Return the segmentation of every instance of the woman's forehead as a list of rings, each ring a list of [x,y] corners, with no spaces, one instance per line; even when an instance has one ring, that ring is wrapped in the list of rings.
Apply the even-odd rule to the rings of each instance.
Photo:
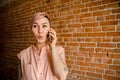
[[[40,23],[44,24],[43,23],[49,24],[49,20],[46,18],[42,16],[41,17],[34,19],[33,23],[37,23],[42,24]]]

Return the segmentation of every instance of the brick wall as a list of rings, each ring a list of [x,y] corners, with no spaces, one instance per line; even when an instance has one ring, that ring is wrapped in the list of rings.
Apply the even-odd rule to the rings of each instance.
[[[17,80],[17,77],[18,67],[16,54],[23,49],[27,47],[31,44],[35,42],[32,32],[30,30],[29,24],[31,17],[35,12],[42,11],[48,12],[50,15],[52,23],[52,27],[56,30],[58,38],[58,45],[62,45],[65,49],[66,55],[66,59],[69,70],[69,74],[67,78],[71,80],[120,80],[120,0],[21,0],[17,1],[11,2],[5,6],[1,7],[0,10],[1,14],[0,15],[0,63],[1,67],[0,70],[0,74],[1,80]]]

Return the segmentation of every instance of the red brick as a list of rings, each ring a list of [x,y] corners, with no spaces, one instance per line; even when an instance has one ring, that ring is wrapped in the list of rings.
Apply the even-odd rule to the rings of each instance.
[[[101,32],[102,30],[102,28],[100,27],[94,27],[93,30],[93,32]]]
[[[66,43],[66,46],[80,46],[80,44],[78,43]]]
[[[106,27],[102,27],[103,31],[115,31],[115,26],[104,26]]]
[[[80,46],[83,47],[96,47],[96,43],[80,43]]]
[[[87,18],[87,22],[95,22],[96,20],[96,18],[94,17],[89,17],[91,18]]]
[[[107,36],[120,36],[120,32],[109,32],[108,31]]]
[[[115,48],[116,46],[116,44],[110,43],[98,43],[98,47],[104,47],[111,48]]]
[[[84,32],[84,28],[78,28],[76,31],[81,33]]]
[[[86,46],[83,47],[78,49],[81,51],[87,53],[91,52],[92,54],[94,52],[94,48],[88,47],[90,48],[86,48]]]
[[[105,80],[120,80],[120,77],[108,75],[105,75],[103,76]]]
[[[75,69],[79,69],[79,66],[76,65],[72,65],[72,68]]]
[[[85,13],[83,14],[79,14],[78,13],[77,18],[81,18],[92,17],[92,13]]]
[[[80,10],[82,11],[80,12],[88,12],[88,8],[84,8]]]
[[[120,13],[120,9],[118,8],[119,9],[114,9],[113,8],[112,13]]]
[[[116,76],[120,77],[120,71],[116,71]]]
[[[105,70],[105,74],[115,75],[115,71],[111,70]]]
[[[119,44],[118,42],[117,47],[120,48],[120,43]]]
[[[104,64],[96,63],[92,63],[91,66],[96,68],[100,68],[107,69],[108,67],[108,65]]]
[[[69,61],[70,57],[66,55],[65,57],[67,61],[68,59]]]
[[[83,71],[87,71],[89,69],[86,67],[80,67],[80,70]]]
[[[95,33],[89,33],[88,36],[91,37],[102,37],[106,36],[106,33],[102,32],[98,33],[97,32]]]
[[[93,38],[93,42],[102,42],[102,38]]]
[[[84,61],[84,57],[77,57],[77,60],[80,61]]]
[[[105,10],[107,7],[107,5],[101,5],[97,7],[99,11],[100,10]]]
[[[72,65],[67,64],[67,66],[68,68],[72,68]]]
[[[113,60],[112,62],[112,59],[103,59],[103,63],[108,64],[112,64]]]
[[[87,80],[87,77],[83,76],[81,76],[80,79],[83,80]]]
[[[64,48],[68,51],[71,51],[69,52],[65,52],[69,54],[73,52],[78,52],[79,50],[79,48],[77,47],[68,47]]]
[[[120,58],[120,54],[109,54],[109,58],[114,58],[119,59]]]
[[[90,72],[95,72],[97,70],[95,68],[91,67],[89,67],[88,70]]]
[[[92,28],[85,28],[85,32],[92,32]]]
[[[73,54],[68,47],[65,47],[65,53],[67,57],[69,54],[69,58],[71,54],[72,56]]]
[[[113,60],[113,64],[118,64],[119,65],[120,64],[120,60],[116,59],[117,60]]]
[[[88,34],[86,33],[74,33],[73,36],[76,37],[87,37]]]
[[[119,19],[120,19],[120,14],[117,14],[116,18]]]
[[[104,69],[96,69],[96,73],[100,73],[104,74]]]
[[[114,49],[115,54],[116,53],[120,53],[120,49]]]
[[[108,4],[109,3],[118,2],[118,0],[104,0],[103,3],[107,3]]]
[[[74,64],[74,61],[72,60],[66,60],[66,63],[69,64]]]
[[[91,2],[86,4],[86,7],[89,7],[101,5],[101,1],[92,2],[91,0]]]
[[[98,7],[90,7],[90,11],[97,11],[98,9]]]
[[[76,9],[74,10],[73,11],[74,14],[79,14],[80,13],[80,9]]]
[[[104,21],[105,19],[105,17],[103,16],[98,16],[97,19],[97,21]]]
[[[81,5],[76,5],[71,7],[71,9],[77,9],[84,8],[84,4],[79,4]]]
[[[109,68],[111,70],[120,70],[120,66],[112,65],[110,65]]]
[[[113,42],[113,39],[110,37],[105,37],[104,39],[103,37],[103,42]]]
[[[91,38],[86,38],[85,41],[88,42],[92,42],[94,40]]]
[[[89,0],[82,0],[82,3],[85,3],[91,1]]]
[[[111,14],[111,11],[107,10],[108,11],[101,11],[95,12],[94,11],[93,16],[100,16],[107,15]]]
[[[90,66],[90,63],[83,62],[79,61],[75,62],[76,65],[85,66]]]
[[[70,56],[70,60],[76,60],[76,56]]]
[[[75,16],[74,15],[70,15],[66,18],[69,19],[75,19]]]
[[[93,62],[93,58],[85,58],[85,62]]]
[[[85,23],[81,25],[84,27],[93,27],[98,26],[98,22],[93,22],[95,23]]]
[[[81,24],[72,24],[68,25],[68,28],[80,28],[81,26]]]
[[[118,21],[103,21],[105,22],[100,22],[100,26],[113,25],[117,25],[118,23]]]
[[[100,58],[94,58],[94,62],[97,63],[101,63],[102,61],[102,59]]]
[[[117,31],[120,31],[120,27],[117,27]]]
[[[89,55],[90,57],[94,57],[98,58],[96,57],[100,58],[103,57],[101,58],[106,58],[108,56],[106,54],[98,53],[90,53]]]
[[[115,19],[115,15],[108,15],[110,16],[106,16],[106,20],[114,20]]]
[[[62,42],[63,40],[63,38],[58,38],[58,41]]]
[[[114,4],[110,4],[109,3],[108,8],[118,8],[119,7],[118,3],[112,3]]]
[[[81,51],[80,52],[76,52],[72,54],[79,57],[84,57],[90,55],[86,53],[85,53]]]
[[[98,78],[102,78],[102,74],[93,73],[91,72],[87,72],[87,74],[85,75]]]
[[[72,34],[59,34],[59,37],[72,37]]]
[[[62,0],[62,4],[63,3],[69,2],[69,0]]]
[[[78,40],[75,38],[64,38],[64,41],[69,42],[74,42],[74,43]]]

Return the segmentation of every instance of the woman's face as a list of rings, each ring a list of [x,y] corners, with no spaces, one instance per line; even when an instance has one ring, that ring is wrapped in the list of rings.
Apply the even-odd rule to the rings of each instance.
[[[45,43],[47,39],[48,31],[50,28],[50,24],[49,20],[45,17],[41,17],[35,20],[34,21],[32,25],[32,32],[33,32],[38,43]]]

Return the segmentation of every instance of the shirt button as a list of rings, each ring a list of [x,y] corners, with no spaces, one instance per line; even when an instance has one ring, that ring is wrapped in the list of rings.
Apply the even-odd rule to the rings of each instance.
[[[42,75],[42,73],[39,74]]]

